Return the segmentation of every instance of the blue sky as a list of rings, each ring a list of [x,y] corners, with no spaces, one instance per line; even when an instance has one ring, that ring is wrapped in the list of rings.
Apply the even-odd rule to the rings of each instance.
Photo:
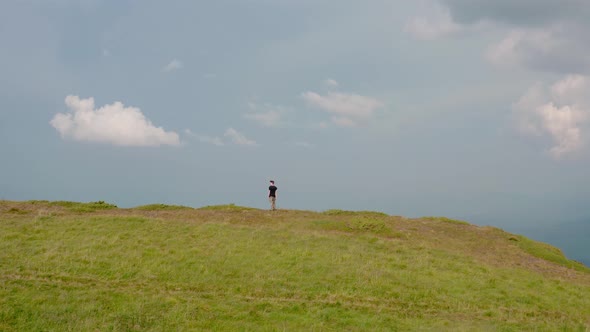
[[[0,155],[3,171],[0,176],[0,198],[16,200],[40,199],[85,201],[104,200],[126,207],[156,202],[196,206],[231,203],[266,208],[267,180],[275,179],[279,190],[278,207],[317,210],[332,209],[377,210],[405,216],[441,215],[509,228],[551,225],[584,219],[590,192],[588,133],[590,118],[590,23],[590,4],[582,0],[540,1],[429,0],[419,1],[278,0],[160,1],[115,0],[7,0],[0,3]]]

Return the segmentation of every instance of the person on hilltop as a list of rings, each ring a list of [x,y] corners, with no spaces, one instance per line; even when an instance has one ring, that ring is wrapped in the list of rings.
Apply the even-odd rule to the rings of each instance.
[[[275,182],[272,180],[271,179],[270,183],[268,195],[271,206],[271,210],[276,210],[276,192],[278,188],[275,186]]]

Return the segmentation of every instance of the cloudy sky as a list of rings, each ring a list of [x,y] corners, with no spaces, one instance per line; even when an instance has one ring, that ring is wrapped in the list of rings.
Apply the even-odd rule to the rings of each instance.
[[[500,226],[553,224],[586,218],[590,184],[590,22],[590,2],[583,0],[434,0],[412,1],[370,0],[229,0],[207,1],[171,0],[7,0],[0,2],[0,199],[22,200],[33,199],[89,201],[104,200],[125,207],[157,202],[197,206],[232,203],[266,208],[267,180],[277,180],[280,207],[316,210],[330,209],[377,210],[405,216],[440,215]]]

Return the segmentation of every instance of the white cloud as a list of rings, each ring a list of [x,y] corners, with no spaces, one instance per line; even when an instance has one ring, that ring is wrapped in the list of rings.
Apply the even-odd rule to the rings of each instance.
[[[56,114],[50,123],[60,134],[65,139],[72,139],[78,141],[96,142],[107,143],[120,146],[143,146],[180,145],[180,140],[178,134],[172,131],[168,132],[160,127],[156,127],[144,116],[139,108],[125,107],[120,101],[95,109],[94,98],[82,99],[77,96],[70,95],[64,100],[71,112]]]
[[[567,106],[557,108],[554,104],[550,103],[539,107],[537,111],[541,117],[545,128],[553,138],[555,142],[555,146],[551,148],[550,152],[556,157],[560,157],[565,154],[579,150],[582,146],[582,141],[581,130],[579,126],[580,122],[586,119],[586,115],[583,111]]]
[[[524,36],[524,31],[515,30],[509,34],[501,41],[494,45],[490,46],[486,54],[487,59],[491,62],[497,65],[516,65],[523,61],[524,54],[519,50],[519,46]]]
[[[332,79],[326,79],[324,82],[324,86],[329,89],[334,89],[339,87],[339,83],[336,80]]]
[[[257,113],[249,113],[244,115],[245,118],[253,120],[264,126],[271,127],[275,127],[279,125],[281,121],[281,113],[277,111],[267,111],[269,112]]]
[[[185,133],[188,135],[194,137],[201,142],[218,146],[223,146],[226,144],[218,137],[214,137],[205,135],[201,135],[193,133],[191,130],[187,129],[186,128]]]
[[[331,113],[335,116],[332,119],[335,124],[342,126],[354,126],[368,121],[374,114],[375,110],[383,106],[383,103],[376,99],[356,94],[348,94],[335,92],[331,92],[326,95],[321,95],[314,92],[306,92],[302,94],[303,99],[309,104]]]
[[[550,86],[540,83],[532,87],[512,106],[521,131],[529,135],[549,138],[553,143],[549,151],[553,157],[558,158],[574,153],[584,147],[590,118],[590,85],[588,76],[590,72],[590,45],[587,37],[590,32],[590,22],[587,18],[590,11],[590,2],[574,0],[557,1],[551,0],[499,0],[495,1],[481,0],[439,0],[439,4],[447,6],[439,21],[440,29],[429,29],[430,25],[424,24],[414,24],[413,28],[426,37],[437,37],[448,35],[445,31],[470,29],[479,25],[496,33],[504,33],[504,37],[497,42],[489,46],[485,54],[486,58],[495,65],[528,69],[539,72],[557,73],[568,76]]]
[[[254,102],[248,102],[248,107],[250,108],[251,112],[243,115],[243,117],[247,119],[252,120],[263,126],[268,127],[278,127],[284,124],[284,116],[288,113],[287,109],[281,106],[277,106],[267,103],[261,104]]]
[[[587,131],[586,123],[590,117],[590,104],[586,96],[590,93],[590,83],[588,77],[577,75],[570,75],[548,87],[538,84],[534,86],[513,105],[513,109],[518,120],[521,131],[527,134],[537,136],[548,135],[552,140],[554,145],[549,150],[553,157],[558,158],[575,152],[581,149],[585,143],[584,137]]]
[[[251,140],[247,138],[242,134],[236,130],[232,128],[229,128],[225,131],[224,136],[229,138],[233,143],[239,145],[251,146],[255,146],[258,144],[253,140]]]
[[[162,71],[165,72],[170,72],[175,71],[180,69],[184,66],[182,62],[177,59],[173,59],[172,61],[162,68]]]
[[[346,94],[333,92],[323,96],[314,92],[305,92],[302,97],[309,103],[327,111],[340,115],[350,116],[357,118],[370,118],[373,114],[374,110],[384,105],[379,101],[373,98],[355,94]]]
[[[572,104],[578,106],[585,107],[590,106],[590,80],[587,76],[579,75],[568,75],[568,76],[552,85],[551,89],[551,93],[557,103],[566,104]]]
[[[520,66],[541,71],[564,73],[590,73],[590,60],[586,55],[590,51],[590,47],[582,36],[588,33],[588,28],[584,29],[580,26],[568,25],[553,25],[541,27],[512,29],[505,38],[488,49],[486,56],[493,64],[504,66]]]
[[[232,128],[228,128],[225,132],[223,136],[227,138],[232,143],[238,145],[250,146],[254,146],[258,145],[255,141],[247,138],[242,134],[236,130]],[[190,130],[186,128],[185,133],[188,135],[195,138],[200,142],[214,145],[219,146],[224,146],[228,143],[218,136],[214,136],[202,135],[194,133]]]
[[[225,145],[222,140],[218,137],[212,137],[204,135],[200,135],[197,137],[200,142],[212,144],[218,146],[223,146]]]

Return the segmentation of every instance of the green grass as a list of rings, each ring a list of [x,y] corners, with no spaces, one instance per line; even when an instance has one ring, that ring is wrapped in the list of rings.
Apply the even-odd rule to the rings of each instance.
[[[55,202],[49,202],[49,206],[57,206],[66,208],[72,212],[79,212],[83,213],[88,212],[95,212],[101,210],[114,209],[118,207],[112,204],[101,201],[85,203],[74,202],[68,201],[57,201]]]
[[[150,211],[177,210],[188,210],[192,209],[191,207],[176,205],[156,204],[148,204],[150,205],[145,205],[136,207],[135,209],[140,210]]]
[[[335,209],[331,209],[331,210],[324,211],[323,214],[331,216],[349,216],[382,217],[387,217],[388,215],[384,213],[380,212],[368,211],[351,211]]]
[[[243,211],[256,210],[253,208],[241,206],[238,206],[232,203],[233,204],[221,205],[212,205],[199,208],[200,210],[221,211]]]
[[[588,267],[578,262],[567,259],[561,250],[548,244],[537,242],[520,235],[518,236],[511,236],[512,240],[523,250],[536,257],[559,264],[560,265],[582,271],[588,271]]]
[[[426,217],[422,217],[421,219],[444,222],[451,223],[467,225],[469,225],[469,223],[464,221],[452,219],[445,217],[441,217],[430,216]]]
[[[79,214],[66,204],[0,202],[0,331],[389,331],[590,331],[590,270],[568,268],[572,262],[540,259],[549,247],[521,237],[514,241],[501,230],[436,220],[412,219],[365,213],[328,214],[303,211],[264,211],[231,205],[193,209],[165,209],[166,213],[151,217],[142,209],[110,209],[95,213]],[[13,213],[12,208],[28,214]],[[48,209],[55,213],[40,213]]]

